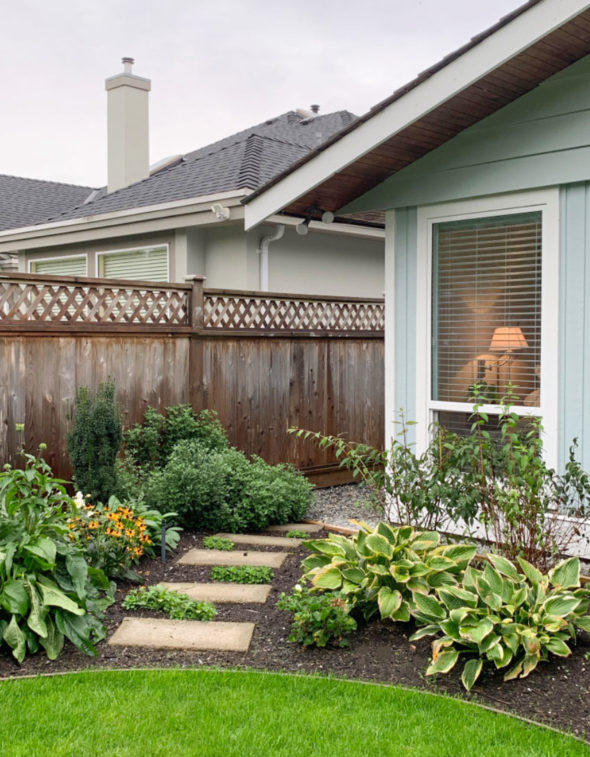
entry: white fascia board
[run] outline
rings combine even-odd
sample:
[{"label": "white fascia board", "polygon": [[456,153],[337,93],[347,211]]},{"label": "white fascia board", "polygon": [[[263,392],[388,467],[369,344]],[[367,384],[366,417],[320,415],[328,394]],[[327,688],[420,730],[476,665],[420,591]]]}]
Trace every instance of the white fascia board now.
[{"label": "white fascia board", "polygon": [[0,246],[4,241],[23,240],[66,232],[71,232],[108,225],[115,223],[134,223],[149,219],[167,217],[189,213],[209,212],[212,203],[221,203],[231,207],[240,208],[242,198],[249,194],[252,190],[238,190],[234,191],[219,193],[153,205],[133,208],[101,214],[85,216],[80,218],[6,230],[0,232]]},{"label": "white fascia board", "polygon": [[[347,236],[385,240],[385,229],[381,228],[335,222],[328,224],[323,223],[320,221],[311,221],[309,225],[309,230],[315,232],[329,234],[340,234]],[[301,219],[293,216],[286,216],[278,214],[265,219],[267,223],[281,224],[290,227],[296,227],[301,221]]]},{"label": "white fascia board", "polygon": [[276,213],[403,129],[452,97],[528,47],[590,7],[588,0],[543,0],[448,64],[330,146],[246,205],[245,225],[248,230]]}]

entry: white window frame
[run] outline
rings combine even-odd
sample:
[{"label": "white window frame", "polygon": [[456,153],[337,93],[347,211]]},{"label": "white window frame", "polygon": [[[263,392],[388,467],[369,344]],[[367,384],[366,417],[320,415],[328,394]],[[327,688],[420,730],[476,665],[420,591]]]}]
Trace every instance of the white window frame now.
[{"label": "white window frame", "polygon": [[38,263],[47,262],[51,262],[56,260],[73,259],[85,259],[85,267],[86,271],[85,276],[88,276],[88,253],[77,253],[79,254],[62,255],[58,255],[50,257],[36,258],[31,258],[27,261],[29,273],[35,273],[33,266]]},{"label": "white window frame", "polygon": [[[418,452],[423,452],[428,446],[435,411],[469,412],[473,408],[470,403],[432,401],[431,381],[432,371],[432,290],[433,226],[439,223],[541,211],[542,215],[541,287],[541,363],[539,408],[515,406],[511,409],[520,416],[541,416],[544,429],[544,457],[549,466],[556,468],[558,463],[558,430],[559,270],[560,222],[559,188],[488,197],[420,207],[417,214],[417,304],[416,341],[416,444]],[[498,415],[499,405],[485,405],[481,408],[490,415]]]},{"label": "white window frame", "polygon": [[171,278],[170,269],[170,249],[168,243],[164,243],[160,244],[155,244],[137,247],[119,249],[96,251],[95,256],[96,276],[100,278],[100,258],[103,256],[107,256],[112,254],[140,252],[166,248],[166,258],[167,278],[166,283],[170,283]]}]

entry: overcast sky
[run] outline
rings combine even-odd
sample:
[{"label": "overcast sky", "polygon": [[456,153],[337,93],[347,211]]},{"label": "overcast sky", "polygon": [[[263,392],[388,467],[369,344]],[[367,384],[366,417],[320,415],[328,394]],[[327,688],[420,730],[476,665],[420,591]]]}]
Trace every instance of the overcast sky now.
[{"label": "overcast sky", "polygon": [[150,98],[150,161],[189,151],[288,110],[320,103],[322,113],[343,109],[362,114],[401,85],[518,6],[523,0],[302,0],[287,2],[276,0],[62,0],[19,0],[2,4],[0,57],[2,90],[0,126],[0,173],[96,186],[106,184],[106,97],[104,79],[122,71],[121,56],[136,57],[134,73],[152,79]]}]

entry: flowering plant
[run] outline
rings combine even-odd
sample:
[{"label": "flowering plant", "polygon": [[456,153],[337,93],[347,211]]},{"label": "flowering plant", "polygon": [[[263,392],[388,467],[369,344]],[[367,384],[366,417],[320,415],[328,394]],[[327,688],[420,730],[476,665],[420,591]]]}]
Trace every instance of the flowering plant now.
[{"label": "flowering plant", "polygon": [[78,507],[77,513],[68,521],[69,536],[70,540],[80,543],[86,553],[88,561],[95,567],[102,569],[108,576],[133,577],[131,566],[137,563],[146,550],[151,553],[152,541],[148,532],[148,527],[144,518],[136,515],[132,508],[123,505],[116,498],[111,497],[107,505],[86,503],[77,495],[76,500]]}]

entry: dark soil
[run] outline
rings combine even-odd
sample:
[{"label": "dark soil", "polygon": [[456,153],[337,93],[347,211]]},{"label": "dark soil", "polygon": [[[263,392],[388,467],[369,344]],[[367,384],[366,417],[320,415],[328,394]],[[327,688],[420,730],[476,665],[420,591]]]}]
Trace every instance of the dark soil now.
[{"label": "dark soil", "polygon": [[[584,659],[590,652],[590,637],[582,636],[568,659],[555,658],[548,663],[542,663],[528,678],[504,683],[501,674],[488,666],[470,694],[466,694],[461,684],[458,670],[433,680],[424,676],[429,659],[430,643],[428,639],[412,643],[408,641],[414,630],[411,625],[374,621],[362,626],[350,639],[350,647],[343,649],[325,649],[307,648],[288,642],[290,615],[275,608],[281,591],[289,592],[300,577],[300,563],[305,553],[304,547],[294,550],[281,569],[276,570],[270,597],[265,605],[219,605],[216,620],[255,621],[256,625],[250,649],[247,653],[190,652],[111,647],[100,643],[97,658],[87,657],[69,643],[58,660],[52,662],[40,654],[27,658],[20,667],[4,648],[0,653],[0,677],[30,675],[96,668],[120,668],[203,667],[250,668],[301,673],[319,673],[354,679],[404,685],[432,691],[449,693],[550,725],[590,739],[590,662]],[[175,560],[162,565],[161,561],[144,559],[139,568],[149,585],[165,580],[184,581],[210,581],[210,568],[175,565]],[[123,611],[119,604],[132,584],[119,583],[117,602],[107,612],[108,633],[112,634],[128,611]],[[202,534],[187,533],[183,536],[177,555],[202,544]],[[156,615],[145,611],[145,617]]]}]

